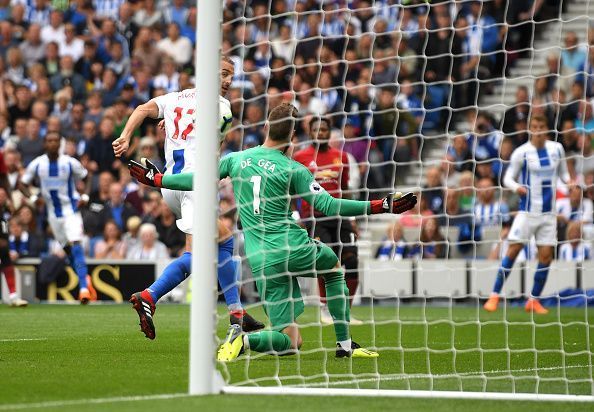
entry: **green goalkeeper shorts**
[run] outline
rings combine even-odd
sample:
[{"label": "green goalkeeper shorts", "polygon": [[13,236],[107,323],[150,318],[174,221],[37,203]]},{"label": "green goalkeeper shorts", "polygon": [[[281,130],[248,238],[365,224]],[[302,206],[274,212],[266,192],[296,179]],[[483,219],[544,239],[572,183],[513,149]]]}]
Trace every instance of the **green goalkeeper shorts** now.
[{"label": "green goalkeeper shorts", "polygon": [[308,247],[304,247],[290,253],[288,260],[262,269],[260,273],[254,275],[259,295],[272,325],[272,329],[280,331],[296,321],[296,319],[304,312],[304,305],[297,276],[316,277],[335,270],[338,259],[335,253],[331,248],[316,240],[308,239]]}]

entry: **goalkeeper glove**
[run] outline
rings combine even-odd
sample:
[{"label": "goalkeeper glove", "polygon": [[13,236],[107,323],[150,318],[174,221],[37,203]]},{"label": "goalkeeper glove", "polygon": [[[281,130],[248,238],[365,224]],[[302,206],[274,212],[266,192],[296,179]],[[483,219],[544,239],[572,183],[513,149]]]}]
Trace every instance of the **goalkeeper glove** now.
[{"label": "goalkeeper glove", "polygon": [[417,204],[417,196],[410,192],[404,195],[399,192],[397,193],[391,193],[382,199],[378,200],[371,200],[371,214],[390,213],[399,214],[411,209]]},{"label": "goalkeeper glove", "polygon": [[155,165],[149,160],[145,158],[141,158],[141,162],[139,163],[133,160],[129,160],[128,166],[131,176],[135,178],[139,182],[149,186],[156,187],[162,187],[162,181],[163,175]]}]

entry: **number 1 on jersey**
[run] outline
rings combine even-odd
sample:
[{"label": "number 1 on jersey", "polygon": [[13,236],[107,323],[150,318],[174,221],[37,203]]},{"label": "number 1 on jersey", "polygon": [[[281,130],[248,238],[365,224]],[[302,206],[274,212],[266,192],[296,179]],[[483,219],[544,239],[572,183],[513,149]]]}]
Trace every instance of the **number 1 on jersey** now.
[{"label": "number 1 on jersey", "polygon": [[253,211],[255,215],[259,215],[260,213],[260,196],[261,180],[261,176],[252,176],[250,180],[251,183],[253,183]]}]

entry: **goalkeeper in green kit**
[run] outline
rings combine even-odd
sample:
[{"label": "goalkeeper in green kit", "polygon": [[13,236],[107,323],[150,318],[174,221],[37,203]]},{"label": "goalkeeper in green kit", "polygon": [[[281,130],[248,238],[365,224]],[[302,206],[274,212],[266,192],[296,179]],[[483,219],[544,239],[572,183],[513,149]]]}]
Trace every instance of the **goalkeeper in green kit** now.
[{"label": "goalkeeper in green kit", "polygon": [[[228,155],[219,161],[219,178],[231,177],[236,202],[244,233],[246,255],[253,273],[258,291],[271,324],[271,329],[245,335],[239,325],[231,325],[225,340],[219,349],[217,356],[218,361],[231,361],[247,350],[273,354],[292,354],[301,347],[302,339],[295,320],[305,311],[297,276],[313,277],[322,276],[325,282],[329,311],[333,318],[337,344],[335,357],[379,357],[378,353],[362,348],[352,340],[349,330],[349,313],[348,290],[338,258],[331,248],[311,238],[292,218],[290,205],[292,197],[300,197],[326,215],[352,216],[381,213],[401,213],[414,207],[418,199],[411,193],[398,197],[391,194],[381,200],[360,201],[332,198],[316,181],[307,168],[286,156],[293,137],[297,111],[291,104],[283,103],[272,110],[268,119],[268,132],[264,145]],[[129,162],[131,174],[141,183],[178,190],[192,190],[192,173],[163,176],[150,162],[143,164]]]}]

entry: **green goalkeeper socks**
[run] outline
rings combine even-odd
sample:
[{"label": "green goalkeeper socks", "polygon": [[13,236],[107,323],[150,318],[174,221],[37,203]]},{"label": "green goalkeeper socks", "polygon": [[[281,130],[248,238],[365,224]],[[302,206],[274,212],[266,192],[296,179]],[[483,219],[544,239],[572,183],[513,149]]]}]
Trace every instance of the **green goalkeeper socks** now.
[{"label": "green goalkeeper socks", "polygon": [[337,271],[325,274],[324,276],[328,309],[334,321],[335,332],[337,341],[344,341],[350,338],[349,326],[350,320],[350,310],[348,298],[349,294],[347,286],[342,272],[337,270]]},{"label": "green goalkeeper socks", "polygon": [[289,336],[283,333],[276,331],[262,331],[255,333],[247,334],[250,349],[254,351],[263,353],[278,352],[287,352],[291,347],[291,342]]}]

